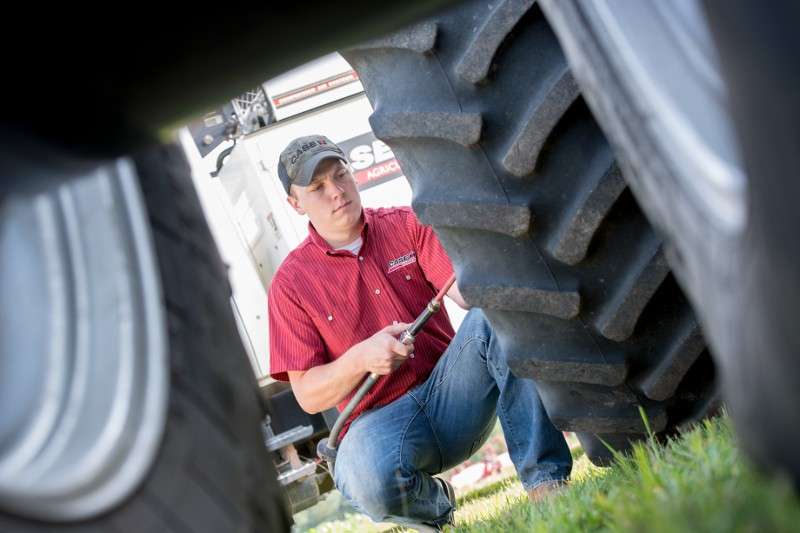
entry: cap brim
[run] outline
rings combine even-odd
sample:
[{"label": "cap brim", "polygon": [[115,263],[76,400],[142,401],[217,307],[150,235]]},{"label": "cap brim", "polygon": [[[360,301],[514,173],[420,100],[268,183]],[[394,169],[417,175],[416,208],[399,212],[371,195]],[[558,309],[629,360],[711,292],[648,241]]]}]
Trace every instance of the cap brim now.
[{"label": "cap brim", "polygon": [[308,186],[311,182],[314,176],[314,172],[319,164],[326,159],[338,159],[347,165],[347,160],[338,153],[330,151],[324,151],[313,156],[303,165],[298,177],[292,183],[299,186]]}]

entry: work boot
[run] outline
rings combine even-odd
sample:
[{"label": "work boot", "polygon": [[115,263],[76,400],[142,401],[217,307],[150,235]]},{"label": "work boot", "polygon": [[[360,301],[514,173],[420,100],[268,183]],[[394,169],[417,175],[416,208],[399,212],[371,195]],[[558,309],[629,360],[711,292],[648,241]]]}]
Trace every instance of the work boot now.
[{"label": "work boot", "polygon": [[544,482],[527,491],[529,498],[532,503],[539,503],[557,494],[566,487],[566,480],[554,480],[550,481]]},{"label": "work boot", "polygon": [[441,483],[446,494],[448,499],[453,507],[453,511],[455,511],[456,505],[456,498],[454,488],[451,483],[450,483],[444,479],[440,478],[435,478]]}]

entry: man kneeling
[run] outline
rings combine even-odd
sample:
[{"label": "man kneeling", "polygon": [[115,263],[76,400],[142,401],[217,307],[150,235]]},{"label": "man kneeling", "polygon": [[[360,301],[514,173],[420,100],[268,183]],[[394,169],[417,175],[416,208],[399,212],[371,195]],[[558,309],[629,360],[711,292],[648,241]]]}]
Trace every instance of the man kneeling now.
[{"label": "man kneeling", "polygon": [[[273,278],[269,292],[270,372],[275,379],[289,381],[301,408],[313,414],[338,405],[341,411],[364,376],[371,371],[382,376],[349,418],[340,434],[334,481],[353,506],[377,521],[390,520],[402,523],[423,523],[438,527],[452,522],[455,500],[451,486],[435,475],[465,460],[486,441],[499,415],[510,455],[523,485],[533,499],[567,479],[573,462],[562,434],[551,424],[532,381],[515,377],[508,369],[496,337],[481,310],[471,309],[456,334],[444,309],[433,316],[411,346],[402,344],[397,339],[453,273],[451,263],[433,230],[419,222],[410,208],[364,209],[348,161],[340,148],[323,136],[315,135],[293,140],[280,156],[279,175],[288,196],[287,201],[300,214],[309,216],[309,236],[287,256]],[[455,283],[447,295],[462,307],[468,308]]]}]

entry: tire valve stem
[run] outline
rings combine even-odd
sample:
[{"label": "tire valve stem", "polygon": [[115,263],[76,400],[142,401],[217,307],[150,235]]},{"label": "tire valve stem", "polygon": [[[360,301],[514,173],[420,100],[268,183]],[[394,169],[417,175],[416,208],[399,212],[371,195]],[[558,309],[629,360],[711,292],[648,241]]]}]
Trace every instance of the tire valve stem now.
[{"label": "tire valve stem", "polygon": [[[361,384],[356,392],[336,419],[328,438],[324,438],[319,441],[317,447],[317,453],[320,458],[326,460],[331,474],[333,476],[339,434],[344,424],[356,407],[381,376],[371,372]],[[454,273],[411,325],[399,337],[400,342],[407,345],[412,344],[417,336],[429,319],[441,309],[442,299],[455,281]],[[413,359],[413,353],[409,356]]]}]

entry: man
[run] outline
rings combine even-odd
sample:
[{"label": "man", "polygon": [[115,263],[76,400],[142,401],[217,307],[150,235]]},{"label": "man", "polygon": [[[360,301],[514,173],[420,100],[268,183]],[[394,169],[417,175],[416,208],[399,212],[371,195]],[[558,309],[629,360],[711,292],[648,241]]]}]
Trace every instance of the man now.
[{"label": "man", "polygon": [[[510,455],[522,482],[534,501],[567,479],[571,469],[571,456],[562,435],[549,421],[532,381],[513,377],[502,356],[496,337],[480,310],[470,310],[456,335],[444,308],[430,319],[411,347],[396,340],[452,274],[452,265],[432,229],[421,224],[409,208],[364,209],[344,152],[326,137],[314,135],[293,140],[280,155],[279,174],[292,208],[310,218],[308,238],[289,254],[275,275],[269,291],[270,371],[275,379],[289,381],[301,408],[313,414],[337,405],[341,410],[366,373],[374,372],[382,376],[345,424],[339,444],[334,478],[337,486],[354,506],[377,521],[424,523],[437,527],[452,522],[455,500],[451,486],[434,475],[467,459],[487,438],[499,414]],[[455,283],[447,294],[461,307],[468,308]]]}]

